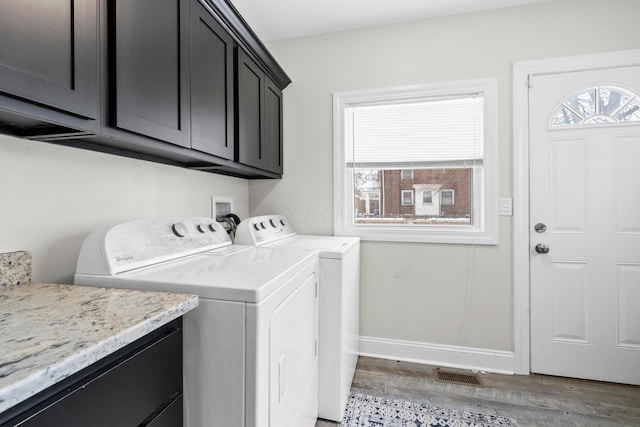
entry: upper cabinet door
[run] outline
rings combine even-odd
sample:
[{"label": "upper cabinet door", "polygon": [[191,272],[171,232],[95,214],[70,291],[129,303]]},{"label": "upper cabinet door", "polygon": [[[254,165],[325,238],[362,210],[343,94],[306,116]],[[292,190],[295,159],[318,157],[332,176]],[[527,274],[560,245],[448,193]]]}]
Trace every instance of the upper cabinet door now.
[{"label": "upper cabinet door", "polygon": [[238,146],[238,161],[249,166],[264,168],[265,164],[262,157],[261,110],[263,95],[263,73],[259,68],[241,49],[237,49],[237,83],[238,87],[237,94]]},{"label": "upper cabinet door", "polygon": [[98,42],[97,0],[1,0],[0,8],[0,92],[21,98],[84,118],[94,120],[98,118]]},{"label": "upper cabinet door", "polygon": [[[189,80],[189,2],[180,0],[119,0],[110,2],[111,36],[110,42],[112,51],[110,58],[111,113],[110,122],[117,127],[186,147],[190,147],[190,128],[189,105],[190,101]],[[113,107],[115,94],[115,112]]]},{"label": "upper cabinet door", "polygon": [[206,9],[196,0],[191,0],[191,53],[190,57],[191,79],[191,142],[194,149],[226,159],[233,160],[234,150],[234,106],[233,39],[216,21]]},{"label": "upper cabinet door", "polygon": [[283,109],[282,92],[275,84],[275,83],[265,76],[264,95],[264,104],[262,129],[263,137],[263,155],[268,165],[270,171],[280,174],[283,174],[283,139],[282,134],[283,124],[282,113]]},{"label": "upper cabinet door", "polygon": [[257,65],[243,50],[237,48],[237,71],[238,147],[238,161],[243,164],[278,174],[282,174],[282,93]]}]

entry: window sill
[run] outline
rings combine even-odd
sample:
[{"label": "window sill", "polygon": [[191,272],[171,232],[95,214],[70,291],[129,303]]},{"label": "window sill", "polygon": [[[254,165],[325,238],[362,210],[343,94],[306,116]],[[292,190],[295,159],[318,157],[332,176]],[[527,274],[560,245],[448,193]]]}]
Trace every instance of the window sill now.
[{"label": "window sill", "polygon": [[462,229],[441,228],[426,230],[404,229],[403,230],[360,227],[345,227],[342,229],[336,229],[334,234],[344,236],[353,236],[358,237],[363,241],[382,241],[395,242],[418,243],[486,245],[498,245],[498,231],[492,233],[473,229]]}]

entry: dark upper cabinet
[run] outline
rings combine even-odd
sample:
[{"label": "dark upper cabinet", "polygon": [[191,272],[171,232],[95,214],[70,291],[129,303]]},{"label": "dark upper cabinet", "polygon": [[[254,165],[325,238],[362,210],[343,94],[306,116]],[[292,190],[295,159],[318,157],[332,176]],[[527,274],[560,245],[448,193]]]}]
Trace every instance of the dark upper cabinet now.
[{"label": "dark upper cabinet", "polygon": [[[0,93],[48,107],[86,119],[98,120],[98,37],[97,0],[2,0],[0,6]],[[27,114],[34,114],[30,111],[23,112]]]},{"label": "dark upper cabinet", "polygon": [[237,131],[238,161],[243,164],[278,174],[282,174],[282,93],[279,89],[253,60],[242,49],[237,49]]},{"label": "dark upper cabinet", "polygon": [[291,81],[228,0],[0,0],[0,132],[65,145],[246,178],[279,178],[282,173],[282,91]]},{"label": "dark upper cabinet", "polygon": [[189,73],[189,2],[181,0],[118,0],[109,2],[110,34],[110,108],[110,125],[185,147],[190,147],[190,125],[189,106],[190,102]]},{"label": "dark upper cabinet", "polygon": [[282,113],[283,109],[282,96],[282,92],[271,79],[265,76],[265,82],[263,122],[262,127],[264,146],[268,148],[263,149],[263,156],[266,160],[269,166],[269,170],[278,174],[282,174],[283,170],[283,141],[282,132],[283,126]]},{"label": "dark upper cabinet", "polygon": [[191,52],[190,56],[191,74],[191,148],[226,159],[233,160],[234,152],[234,93],[233,52],[234,42],[232,38],[197,0],[191,0],[191,23],[190,30]]}]

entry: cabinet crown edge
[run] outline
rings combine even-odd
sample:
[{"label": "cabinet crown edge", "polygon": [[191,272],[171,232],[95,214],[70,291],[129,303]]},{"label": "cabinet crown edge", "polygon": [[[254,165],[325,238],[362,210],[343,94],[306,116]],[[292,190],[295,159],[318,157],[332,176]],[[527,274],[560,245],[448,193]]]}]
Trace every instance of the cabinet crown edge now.
[{"label": "cabinet crown edge", "polygon": [[242,17],[235,7],[227,0],[198,0],[203,4],[212,10],[231,34],[238,44],[244,48],[260,65],[279,88],[280,90],[284,90],[292,81],[289,77]]}]

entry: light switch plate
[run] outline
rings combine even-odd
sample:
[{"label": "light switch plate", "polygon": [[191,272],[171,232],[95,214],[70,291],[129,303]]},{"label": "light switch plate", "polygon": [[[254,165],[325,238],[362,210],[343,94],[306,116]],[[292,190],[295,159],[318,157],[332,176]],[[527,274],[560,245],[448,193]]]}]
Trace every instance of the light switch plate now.
[{"label": "light switch plate", "polygon": [[511,198],[500,198],[499,201],[499,215],[502,216],[512,216],[513,214],[513,199]]}]

